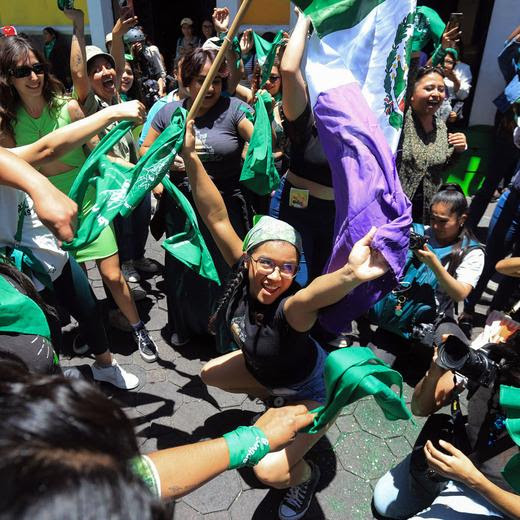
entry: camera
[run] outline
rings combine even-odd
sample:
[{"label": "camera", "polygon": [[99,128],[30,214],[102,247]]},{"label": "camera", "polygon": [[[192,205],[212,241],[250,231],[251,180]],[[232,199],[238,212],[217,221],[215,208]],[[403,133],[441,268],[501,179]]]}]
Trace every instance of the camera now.
[{"label": "camera", "polygon": [[417,233],[413,231],[410,231],[409,246],[410,250],[418,250],[423,248],[425,244],[427,244],[429,240],[429,238],[423,235]]},{"label": "camera", "polygon": [[437,364],[441,367],[445,369],[454,371],[468,378],[469,381],[485,387],[490,387],[494,382],[498,374],[499,369],[499,365],[489,358],[487,354],[486,346],[477,350],[473,349],[456,336],[450,335],[445,342],[441,344],[438,351]]},{"label": "camera", "polygon": [[418,324],[414,324],[410,335],[410,339],[417,341],[422,344],[427,346],[432,347],[434,342],[435,326],[433,323],[420,323]]}]

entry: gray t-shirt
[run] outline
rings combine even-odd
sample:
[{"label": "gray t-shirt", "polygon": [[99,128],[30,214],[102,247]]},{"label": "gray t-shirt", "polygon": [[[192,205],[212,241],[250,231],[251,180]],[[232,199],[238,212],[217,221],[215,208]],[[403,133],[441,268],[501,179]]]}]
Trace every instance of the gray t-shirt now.
[{"label": "gray t-shirt", "polygon": [[[238,125],[246,116],[245,111],[252,111],[251,107],[236,98],[222,97],[215,104],[205,115],[195,118],[196,150],[208,173],[216,182],[234,180],[238,181],[241,170],[241,155],[244,143],[238,131]],[[159,134],[168,126],[175,111],[180,106],[186,107],[186,101],[174,101],[165,105],[156,115],[151,125]]]}]

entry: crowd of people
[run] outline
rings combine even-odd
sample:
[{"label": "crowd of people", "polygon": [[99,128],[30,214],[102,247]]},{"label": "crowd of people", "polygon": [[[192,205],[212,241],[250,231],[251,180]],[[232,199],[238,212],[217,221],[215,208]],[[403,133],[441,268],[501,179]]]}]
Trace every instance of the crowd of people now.
[{"label": "crowd of people", "polygon": [[[192,19],[183,17],[173,65],[167,65],[129,8],[124,6],[103,49],[85,42],[83,11],[64,9],[73,29],[70,49],[52,26],[44,29],[44,49],[14,30],[0,39],[0,417],[0,471],[5,488],[0,499],[0,517],[83,518],[86,510],[92,518],[167,518],[161,500],[180,497],[227,469],[251,466],[259,482],[287,491],[277,511],[281,520],[304,518],[320,479],[320,467],[304,457],[335,420],[314,434],[302,431],[315,420],[311,411],[327,402],[324,368],[330,351],[352,345],[352,334],[324,329],[318,319],[321,310],[335,304],[359,286],[384,276],[390,266],[371,245],[375,227],[356,243],[339,271],[325,272],[333,248],[336,201],[331,169],[315,123],[302,65],[312,22],[299,10],[292,33],[255,35],[250,28],[230,42],[230,10],[218,7],[201,25],[199,38]],[[520,493],[501,470],[518,451],[501,399],[503,387],[520,388],[520,335],[489,343],[469,371],[474,308],[497,270],[503,277],[489,310],[508,311],[513,303],[520,274],[519,228],[520,152],[520,26],[508,37],[498,62],[508,86],[495,100],[498,113],[492,161],[483,187],[470,204],[460,185],[444,182],[449,170],[469,148],[465,133],[464,102],[471,92],[472,70],[463,61],[460,18],[452,17],[446,24],[433,9],[417,7],[404,121],[395,161],[402,189],[411,202],[413,223],[404,274],[398,285],[357,321],[358,341],[415,386],[411,407],[414,415],[431,417],[412,453],[380,480],[374,489],[374,511],[388,518],[520,518]],[[162,357],[134,302],[147,294],[135,286],[143,274],[155,277],[162,268],[146,256],[150,230],[156,240],[184,232],[186,217],[178,193],[193,206],[201,234],[222,285],[196,271],[167,251],[163,259],[170,348],[178,348],[201,336],[214,337],[214,358],[205,364],[200,375],[203,384],[264,400],[267,410],[252,426],[241,426],[221,438],[140,455],[131,423],[119,407],[88,381],[60,368],[63,315],[72,315],[80,326],[72,347],[77,356],[93,355],[92,378],[128,391],[139,387],[139,378],[122,367],[111,353],[106,326],[129,332],[143,361],[153,363]],[[131,168],[147,155],[181,109],[191,110],[226,39],[226,56],[203,96],[195,118],[187,122],[183,145],[163,182],[156,184],[125,219],[120,214],[92,241],[71,251],[61,246],[75,238],[76,226],[97,211],[96,183],[86,184],[79,206],[67,196],[77,186],[88,157],[121,120],[135,124],[106,154],[105,164]],[[240,180],[260,100],[267,99],[276,186],[267,193],[257,193]],[[504,187],[489,227],[485,246],[477,239],[479,222],[500,182]],[[107,296],[103,304],[96,299],[87,277],[86,262],[95,261]],[[440,437],[433,427],[438,410],[451,403],[451,437]],[[468,425],[461,428],[455,410],[462,389],[469,388]],[[267,72],[264,46],[276,46]]]}]

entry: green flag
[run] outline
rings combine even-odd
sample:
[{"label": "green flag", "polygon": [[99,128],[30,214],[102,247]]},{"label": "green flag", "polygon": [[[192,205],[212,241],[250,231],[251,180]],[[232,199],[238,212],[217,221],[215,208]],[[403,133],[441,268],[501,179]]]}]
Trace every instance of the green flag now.
[{"label": "green flag", "polygon": [[[351,347],[346,349],[337,350],[328,355],[325,365],[324,372],[327,395],[326,404],[312,411],[317,414],[311,427],[305,431],[309,433],[316,433],[333,420],[342,408],[366,396],[373,395],[377,403],[381,408],[386,418],[390,420],[403,419],[407,420],[411,418],[411,413],[406,406],[402,398],[402,376],[396,371],[389,367],[366,347]],[[398,396],[391,388],[392,384],[398,386],[400,391]]]},{"label": "green flag", "polygon": [[[503,385],[500,386],[499,402],[507,417],[505,422],[508,433],[515,443],[520,447],[520,388]],[[520,494],[520,454],[515,454],[508,462],[502,471],[503,477],[516,492]]]},{"label": "green flag", "polygon": [[132,127],[133,123],[126,121],[119,124],[104,137],[88,157],[80,171],[69,193],[69,197],[81,207],[88,186],[92,184],[96,187],[96,201],[90,212],[79,217],[77,230],[73,241],[62,245],[63,249],[75,250],[93,242],[118,214],[127,217],[150,190],[157,185],[169,170],[170,166],[183,142],[186,111],[180,107],[173,115],[171,123],[161,134],[152,145],[145,156],[141,157],[136,166],[130,167],[111,161],[106,155],[113,147]]},{"label": "green flag", "polygon": [[167,238],[163,243],[162,246],[166,251],[200,275],[220,285],[219,277],[213,261],[199,228],[196,214],[188,200],[166,176],[163,180],[163,185],[165,189],[177,204],[186,213],[186,221],[184,230],[182,232]]},{"label": "green flag", "polygon": [[261,79],[259,88],[262,88],[265,84],[270,76],[272,67],[276,56],[277,51],[283,39],[283,32],[281,29],[275,37],[272,43],[266,40],[254,32],[253,35],[257,60],[261,68]]},{"label": "green flag", "polygon": [[267,105],[272,103],[272,99],[268,92],[262,92],[257,96],[257,100],[254,107],[254,128],[241,172],[240,181],[250,190],[260,195],[267,195],[277,188],[280,181],[278,173],[275,167],[272,151],[272,131],[270,118],[267,109]]}]

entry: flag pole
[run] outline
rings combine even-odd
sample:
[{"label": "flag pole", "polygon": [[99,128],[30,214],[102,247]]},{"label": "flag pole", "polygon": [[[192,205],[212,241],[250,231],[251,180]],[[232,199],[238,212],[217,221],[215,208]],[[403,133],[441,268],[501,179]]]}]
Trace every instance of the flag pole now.
[{"label": "flag pole", "polygon": [[230,28],[207,75],[201,88],[189,111],[187,118],[187,122],[195,118],[198,112],[203,99],[214,79],[225,57],[225,54],[237,32],[243,18],[246,12],[253,0],[243,0]]}]

